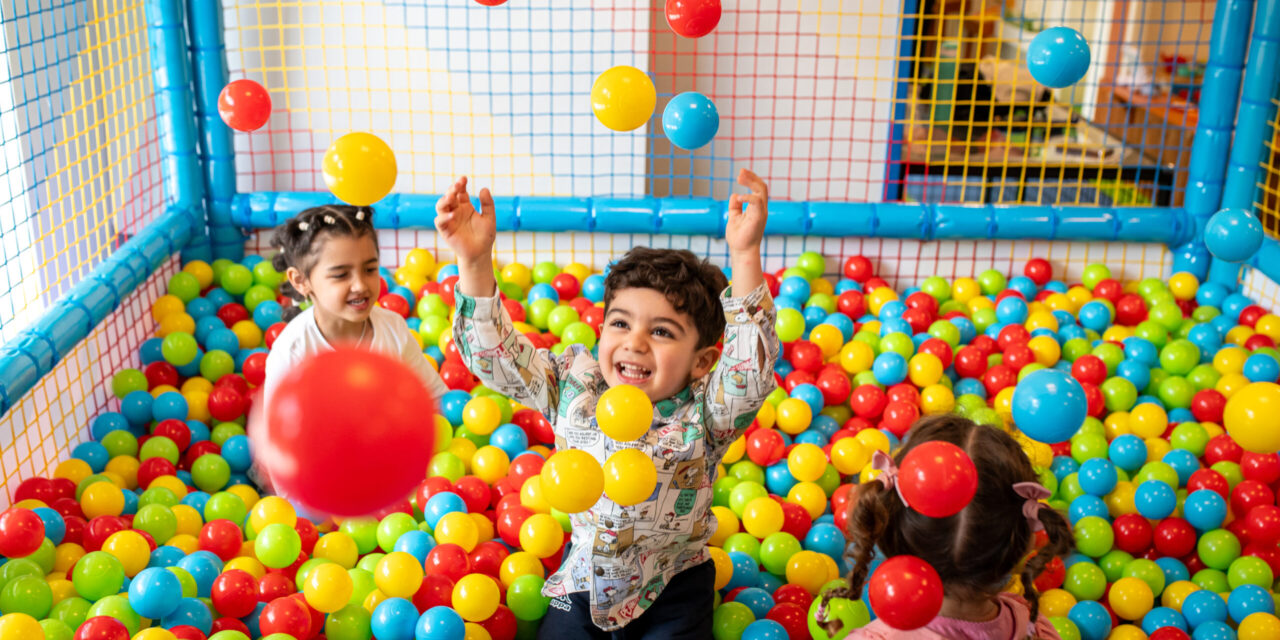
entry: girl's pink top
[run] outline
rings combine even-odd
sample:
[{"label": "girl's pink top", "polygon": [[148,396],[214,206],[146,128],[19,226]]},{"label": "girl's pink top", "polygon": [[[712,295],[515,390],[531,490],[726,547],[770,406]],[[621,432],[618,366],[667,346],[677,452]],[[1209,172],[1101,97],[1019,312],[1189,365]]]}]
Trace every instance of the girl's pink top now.
[{"label": "girl's pink top", "polygon": [[1042,640],[1060,640],[1059,634],[1045,616],[1040,615],[1033,629],[1030,624],[1030,611],[1028,603],[1018,595],[1003,593],[996,598],[1001,610],[993,620],[982,622],[974,622],[942,617],[937,617],[923,628],[907,631],[893,629],[878,619],[846,636],[844,640],[893,640],[902,639],[923,640],[1022,640],[1026,638],[1034,638]]}]

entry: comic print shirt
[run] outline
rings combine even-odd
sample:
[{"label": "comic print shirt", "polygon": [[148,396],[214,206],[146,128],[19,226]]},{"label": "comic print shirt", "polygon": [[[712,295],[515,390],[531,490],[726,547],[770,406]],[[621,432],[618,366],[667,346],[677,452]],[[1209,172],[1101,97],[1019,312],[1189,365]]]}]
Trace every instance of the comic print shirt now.
[{"label": "comic print shirt", "polygon": [[775,388],[774,365],[780,353],[772,299],[763,285],[742,297],[730,297],[731,287],[720,295],[727,323],[721,356],[715,369],[670,398],[655,403],[653,427],[638,441],[620,442],[605,437],[594,417],[598,396],[607,389],[598,361],[582,345],[573,345],[557,358],[548,349],[536,349],[513,325],[498,296],[473,298],[455,290],[457,308],[452,337],[466,365],[485,385],[541,412],[553,425],[557,450],[576,449],[587,451],[602,464],[614,453],[625,448],[638,448],[654,459],[658,484],[652,497],[638,504],[624,508],[603,496],[589,511],[571,514],[571,548],[561,568],[546,580],[542,594],[554,598],[577,592],[589,591],[592,620],[605,631],[617,630],[646,611],[676,574],[708,560],[707,542],[716,524],[710,510],[718,465],[728,447],[749,425],[768,394]]}]

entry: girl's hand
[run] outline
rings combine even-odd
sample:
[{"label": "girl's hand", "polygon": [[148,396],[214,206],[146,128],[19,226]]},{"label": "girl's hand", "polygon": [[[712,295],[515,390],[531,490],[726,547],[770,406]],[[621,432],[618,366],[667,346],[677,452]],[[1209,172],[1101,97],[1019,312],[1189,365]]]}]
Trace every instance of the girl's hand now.
[{"label": "girl's hand", "polygon": [[459,263],[471,261],[490,261],[492,248],[496,235],[496,220],[494,202],[489,190],[485,188],[480,191],[481,212],[476,211],[467,192],[467,179],[464,175],[437,201],[435,225],[441,236],[454,252]]},{"label": "girl's hand", "polygon": [[725,239],[732,253],[758,253],[762,240],[767,219],[768,187],[762,179],[749,170],[744,168],[739,173],[738,182],[752,192],[746,195],[732,194],[729,200],[729,210],[725,233]]}]

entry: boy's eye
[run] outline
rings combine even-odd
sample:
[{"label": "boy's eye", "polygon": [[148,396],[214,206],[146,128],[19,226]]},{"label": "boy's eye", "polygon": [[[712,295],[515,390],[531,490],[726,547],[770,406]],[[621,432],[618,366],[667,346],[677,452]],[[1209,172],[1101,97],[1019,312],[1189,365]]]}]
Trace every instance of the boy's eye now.
[{"label": "boy's eye", "polygon": [[608,326],[621,329],[626,329],[628,324],[623,320],[612,320]]},{"label": "boy's eye", "polygon": [[674,338],[673,333],[667,329],[663,328],[655,328],[653,331],[654,335],[667,338]]}]

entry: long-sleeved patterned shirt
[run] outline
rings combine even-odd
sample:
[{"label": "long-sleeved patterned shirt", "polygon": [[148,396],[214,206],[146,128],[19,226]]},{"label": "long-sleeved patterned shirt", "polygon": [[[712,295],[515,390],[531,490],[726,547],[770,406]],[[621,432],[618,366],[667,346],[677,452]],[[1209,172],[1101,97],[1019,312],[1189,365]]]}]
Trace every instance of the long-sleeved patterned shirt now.
[{"label": "long-sleeved patterned shirt", "polygon": [[638,448],[654,459],[659,486],[648,500],[625,508],[602,496],[590,510],[570,515],[572,548],[563,565],[544,583],[543,594],[551,598],[588,590],[593,622],[607,632],[621,628],[648,608],[676,574],[708,560],[707,542],[716,527],[710,510],[717,467],[730,443],[742,434],[776,384],[773,372],[779,351],[773,303],[764,285],[742,297],[729,297],[729,289],[720,296],[727,323],[718,367],[671,397],[655,403],[653,427],[636,442],[618,442],[602,434],[594,416],[598,398],[607,388],[598,361],[580,345],[571,346],[559,357],[535,347],[515,328],[497,296],[472,298],[455,290],[457,310],[452,338],[467,366],[485,385],[541,412],[553,425],[557,450],[576,449],[586,451],[603,464],[611,454],[625,448]]}]

